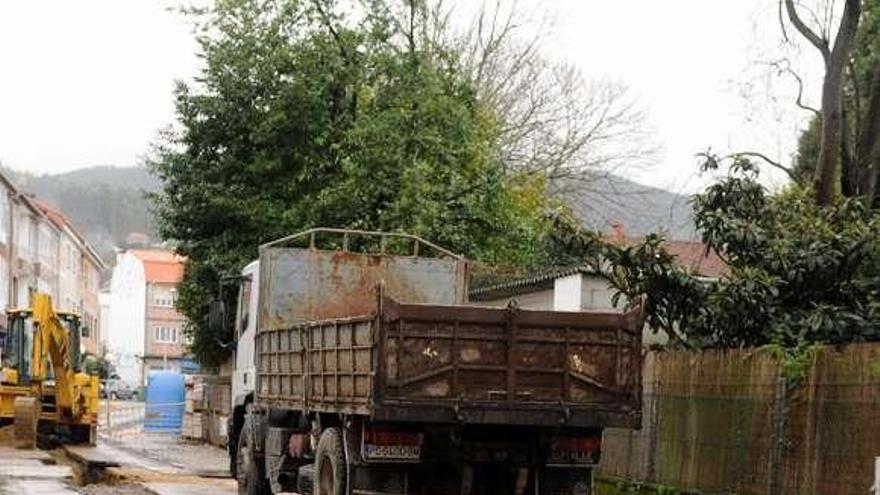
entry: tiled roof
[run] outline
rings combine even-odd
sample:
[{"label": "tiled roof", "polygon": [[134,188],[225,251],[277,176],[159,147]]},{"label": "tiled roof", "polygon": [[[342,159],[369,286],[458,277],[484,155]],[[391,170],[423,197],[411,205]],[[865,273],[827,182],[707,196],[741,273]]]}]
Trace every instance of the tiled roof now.
[{"label": "tiled roof", "polygon": [[[596,274],[592,269],[581,266],[564,268],[550,269],[544,272],[506,282],[473,289],[469,291],[470,299],[477,301],[507,297],[533,291],[537,289],[552,288],[552,280],[580,273],[586,275]],[[674,256],[680,265],[686,268],[696,275],[708,278],[718,278],[728,273],[730,269],[714,251],[707,252],[705,245],[699,242],[677,241],[664,241],[663,248],[670,254]],[[607,240],[614,244],[634,244],[642,239],[623,237],[612,237]]]},{"label": "tiled roof", "polygon": [[[718,278],[729,273],[729,268],[716,252],[710,250],[701,242],[673,240],[664,240],[662,246],[668,253],[675,257],[679,264],[699,276],[710,278]],[[622,228],[619,224],[614,226],[612,233],[606,237],[606,241],[615,245],[631,245],[643,242],[642,238],[625,236]]]},{"label": "tiled roof", "polygon": [[144,265],[146,281],[156,283],[179,283],[183,278],[185,258],[177,255],[170,251],[155,249],[132,249],[128,251],[142,261]]},{"label": "tiled roof", "polygon": [[718,278],[729,273],[729,267],[713,250],[707,250],[705,245],[699,242],[673,241],[666,241],[663,245],[667,252],[676,257],[677,261],[683,266],[695,273],[702,276],[712,278]]},{"label": "tiled roof", "polygon": [[549,270],[529,276],[506,282],[473,289],[469,291],[469,297],[473,300],[488,300],[502,297],[506,297],[532,291],[537,288],[541,288],[546,285],[548,288],[552,287],[552,282],[556,279],[580,273],[589,275],[595,272],[585,267],[576,266],[576,267],[559,268]]}]

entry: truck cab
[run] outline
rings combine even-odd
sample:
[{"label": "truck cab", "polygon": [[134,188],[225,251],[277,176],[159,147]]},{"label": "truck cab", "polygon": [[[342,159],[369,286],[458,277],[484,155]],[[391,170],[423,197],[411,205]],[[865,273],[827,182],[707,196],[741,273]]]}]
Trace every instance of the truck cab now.
[{"label": "truck cab", "polygon": [[255,260],[244,267],[240,276],[236,301],[234,327],[234,368],[232,377],[231,396],[233,401],[232,414],[229,420],[229,451],[232,462],[231,469],[235,469],[235,451],[238,441],[238,433],[242,428],[247,407],[253,402],[256,378],[256,367],[254,350],[257,325],[259,274],[259,261]]}]

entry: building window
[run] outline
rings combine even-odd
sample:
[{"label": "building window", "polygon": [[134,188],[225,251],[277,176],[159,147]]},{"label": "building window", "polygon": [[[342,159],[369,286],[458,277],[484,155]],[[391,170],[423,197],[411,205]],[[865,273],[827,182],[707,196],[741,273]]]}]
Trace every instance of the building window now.
[{"label": "building window", "polygon": [[154,286],[152,290],[152,305],[157,307],[170,308],[174,308],[176,291],[174,288],[158,287]]},{"label": "building window", "polygon": [[154,341],[157,343],[168,343],[173,344],[177,343],[178,333],[178,329],[175,327],[155,326],[154,329]]}]

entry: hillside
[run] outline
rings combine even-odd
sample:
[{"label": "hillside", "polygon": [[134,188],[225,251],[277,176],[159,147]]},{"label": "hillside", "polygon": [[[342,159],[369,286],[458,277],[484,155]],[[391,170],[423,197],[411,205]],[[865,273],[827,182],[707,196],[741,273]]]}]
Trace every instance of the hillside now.
[{"label": "hillside", "polygon": [[31,193],[64,211],[83,234],[105,259],[112,259],[114,246],[123,245],[128,234],[132,232],[143,232],[154,238],[154,230],[151,225],[148,203],[144,192],[157,190],[160,183],[143,168],[127,168],[103,166],[85,168],[54,175],[36,175],[10,170],[3,170],[23,191]]},{"label": "hillside", "polygon": [[[146,193],[160,188],[160,182],[144,168],[127,168],[103,166],[85,168],[54,175],[35,175],[9,170],[4,171],[24,190],[48,201],[66,213],[105,259],[112,259],[114,246],[122,246],[130,232],[143,232],[155,240],[155,232],[152,226]],[[607,232],[613,223],[621,223],[627,234],[636,236],[660,230],[666,231],[671,238],[689,240],[695,237],[691,210],[686,196],[638,183],[616,176],[610,176],[576,188],[569,187],[564,196],[572,206],[576,215],[589,227]]]},{"label": "hillside", "polygon": [[627,235],[642,236],[649,233],[661,231],[666,233],[667,237],[678,240],[692,240],[696,238],[693,215],[688,196],[634,182],[619,176],[611,175],[585,185],[572,192],[573,188],[566,188],[569,192],[563,193],[574,212],[586,226],[605,232],[609,231],[613,223],[620,223]]}]

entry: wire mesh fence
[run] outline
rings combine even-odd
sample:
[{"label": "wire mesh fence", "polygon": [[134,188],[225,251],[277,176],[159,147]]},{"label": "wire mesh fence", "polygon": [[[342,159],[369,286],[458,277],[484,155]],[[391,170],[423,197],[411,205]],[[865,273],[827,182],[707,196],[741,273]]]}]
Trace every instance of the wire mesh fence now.
[{"label": "wire mesh fence", "polygon": [[98,432],[101,436],[116,438],[122,438],[140,435],[144,433],[145,403],[140,401],[101,400],[100,411],[98,421]]},{"label": "wire mesh fence", "polygon": [[162,434],[180,437],[184,406],[184,402],[150,403],[131,401],[103,400],[101,404],[101,408],[99,416],[99,434],[113,438],[121,438],[141,435],[145,433]]},{"label": "wire mesh fence", "polygon": [[794,379],[783,372],[784,365],[774,353],[752,350],[648,353],[644,371],[643,425],[639,431],[613,429],[606,431],[600,473],[611,476],[705,493],[834,495],[867,493],[874,482],[874,458],[880,454],[880,344],[854,345],[840,351],[828,349],[817,354],[805,376]]}]

